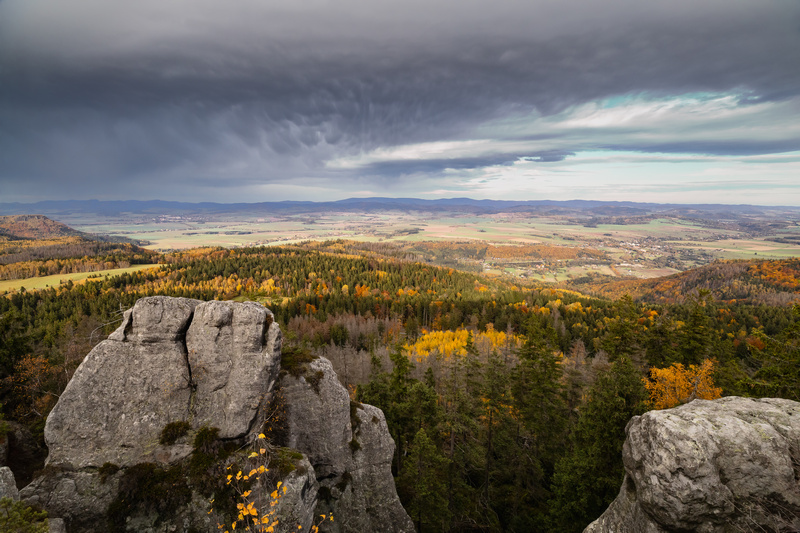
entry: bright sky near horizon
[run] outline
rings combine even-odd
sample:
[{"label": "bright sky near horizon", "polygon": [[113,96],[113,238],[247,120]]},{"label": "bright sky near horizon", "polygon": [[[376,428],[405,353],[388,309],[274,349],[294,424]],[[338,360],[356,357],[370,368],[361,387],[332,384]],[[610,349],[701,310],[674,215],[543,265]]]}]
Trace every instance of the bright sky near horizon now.
[{"label": "bright sky near horizon", "polygon": [[314,0],[298,2],[271,0],[144,0],[122,3],[99,0],[0,0],[0,202],[58,199],[150,199],[233,202],[332,200],[362,196],[437,198],[460,197],[520,200],[617,200],[670,203],[744,203],[768,205],[800,205],[800,3],[796,0],[529,0]]}]

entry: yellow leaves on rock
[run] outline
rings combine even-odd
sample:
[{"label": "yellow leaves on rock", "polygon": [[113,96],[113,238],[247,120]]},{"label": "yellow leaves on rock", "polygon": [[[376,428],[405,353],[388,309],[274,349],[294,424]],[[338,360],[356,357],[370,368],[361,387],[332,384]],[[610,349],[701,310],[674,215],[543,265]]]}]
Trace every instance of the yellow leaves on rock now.
[{"label": "yellow leaves on rock", "polygon": [[687,369],[681,363],[673,363],[669,368],[650,368],[650,378],[643,378],[644,384],[650,394],[650,401],[654,409],[661,409],[670,408],[697,399],[713,400],[721,397],[722,389],[714,385],[713,374],[716,363],[715,359],[705,359],[701,365],[690,365]]}]

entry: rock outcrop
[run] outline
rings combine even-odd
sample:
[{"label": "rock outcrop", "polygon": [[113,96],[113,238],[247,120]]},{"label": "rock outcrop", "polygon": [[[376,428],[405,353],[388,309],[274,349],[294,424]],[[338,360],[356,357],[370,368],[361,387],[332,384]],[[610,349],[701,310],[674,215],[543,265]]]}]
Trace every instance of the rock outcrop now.
[{"label": "rock outcrop", "polygon": [[0,468],[0,498],[9,498],[15,501],[19,501],[19,492],[17,488],[14,475],[10,468],[4,466]]},{"label": "rock outcrop", "polygon": [[189,447],[166,449],[158,445],[161,432],[169,422],[188,421],[195,430],[207,424],[219,427],[221,438],[244,437],[257,420],[258,407],[277,381],[280,358],[280,330],[264,307],[254,303],[240,304],[216,301],[204,302],[182,298],[150,297],[139,300],[132,310],[126,311],[122,325],[85,358],[49,416],[45,428],[45,438],[49,451],[47,464],[76,469],[101,466],[107,462],[125,467],[148,461],[168,463],[189,455]]},{"label": "rock outcrop", "polygon": [[391,532],[414,532],[414,525],[398,500],[391,472],[391,465],[395,445],[389,433],[383,412],[376,407],[351,401],[346,390],[339,382],[330,362],[322,357],[309,363],[304,376],[285,375],[281,381],[281,391],[287,407],[288,445],[305,453],[313,466],[321,488],[320,508],[318,514],[329,514],[344,518],[326,525],[325,531],[348,533],[372,531]]},{"label": "rock outcrop", "polygon": [[649,412],[628,422],[623,453],[626,475],[619,495],[602,516],[586,528],[585,533],[652,533],[691,531],[707,533],[749,531],[800,531],[800,404],[788,400],[728,397],[713,401],[697,400],[673,409]]},{"label": "rock outcrop", "polygon": [[[337,531],[414,531],[397,497],[389,467],[394,447],[380,409],[362,405],[352,417],[349,398],[326,359],[312,361],[313,386],[303,376],[280,379],[281,333],[270,312],[259,304],[153,297],[140,299],[132,309],[125,312],[122,325],[85,358],[49,416],[44,431],[49,454],[43,473],[20,492],[21,499],[44,508],[54,517],[64,518],[69,533],[103,530],[149,532],[218,531],[216,515],[210,511],[209,497],[225,485],[226,467],[236,464],[248,469],[249,452],[275,410],[276,401],[282,396],[287,414],[282,423],[288,438],[272,447],[281,465],[272,471],[283,471],[284,497],[276,501],[282,530],[309,529],[320,512],[332,511],[341,518],[322,529]],[[351,442],[360,434],[361,449],[353,450]],[[253,492],[270,493],[257,484]],[[174,430],[173,438],[165,439],[166,430]],[[276,447],[289,445],[297,451]]]}]

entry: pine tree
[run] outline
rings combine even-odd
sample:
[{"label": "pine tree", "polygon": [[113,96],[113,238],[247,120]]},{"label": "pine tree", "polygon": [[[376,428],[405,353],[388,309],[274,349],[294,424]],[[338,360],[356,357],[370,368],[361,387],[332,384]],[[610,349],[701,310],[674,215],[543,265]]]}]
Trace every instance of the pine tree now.
[{"label": "pine tree", "polygon": [[423,427],[415,435],[410,445],[408,456],[398,479],[399,491],[405,494],[404,505],[412,518],[416,523],[418,533],[430,531],[449,531],[450,515],[447,498],[446,474],[448,462],[428,436],[426,431]]},{"label": "pine tree", "polygon": [[639,415],[646,410],[647,393],[642,382],[641,375],[628,358],[620,358],[606,371],[599,375],[589,394],[589,399],[580,416],[572,438],[572,450],[558,462],[554,478],[554,497],[551,503],[552,530],[567,533],[582,531],[589,523],[600,515],[617,495],[624,476],[621,451],[625,438],[625,427],[632,416]]}]

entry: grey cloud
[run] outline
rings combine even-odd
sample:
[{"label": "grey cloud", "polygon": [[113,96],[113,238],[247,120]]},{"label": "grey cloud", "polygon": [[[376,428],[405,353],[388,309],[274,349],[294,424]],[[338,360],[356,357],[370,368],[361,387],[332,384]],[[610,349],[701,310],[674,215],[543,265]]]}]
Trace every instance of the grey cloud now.
[{"label": "grey cloud", "polygon": [[380,176],[394,177],[412,174],[437,174],[446,170],[466,170],[491,166],[509,166],[521,159],[537,162],[554,162],[563,161],[567,156],[575,154],[568,152],[549,151],[539,154],[529,155],[503,153],[488,156],[440,159],[423,159],[379,162],[364,166],[362,170],[365,174]]},{"label": "grey cloud", "polygon": [[[96,188],[118,179],[138,180],[145,185],[162,186],[166,175],[179,187],[194,180],[222,180],[231,186],[335,176],[324,164],[332,159],[410,143],[466,139],[476,127],[490,120],[536,111],[546,116],[594,99],[646,92],[668,96],[694,91],[736,91],[744,104],[797,97],[800,92],[800,4],[792,1],[766,0],[733,3],[726,0],[654,2],[611,0],[603,2],[368,1],[294,3],[247,0],[234,4],[208,0],[161,2],[149,0],[125,4],[95,0],[4,0],[0,5],[0,185],[23,189],[22,179],[42,184],[59,179]],[[508,163],[516,157],[533,157],[542,162],[559,160],[582,146],[565,145],[553,152],[490,155],[456,160],[376,163],[363,171],[387,177]],[[727,153],[768,153],[792,148],[793,139],[768,143],[757,140],[748,145],[635,144],[624,149]]]}]

